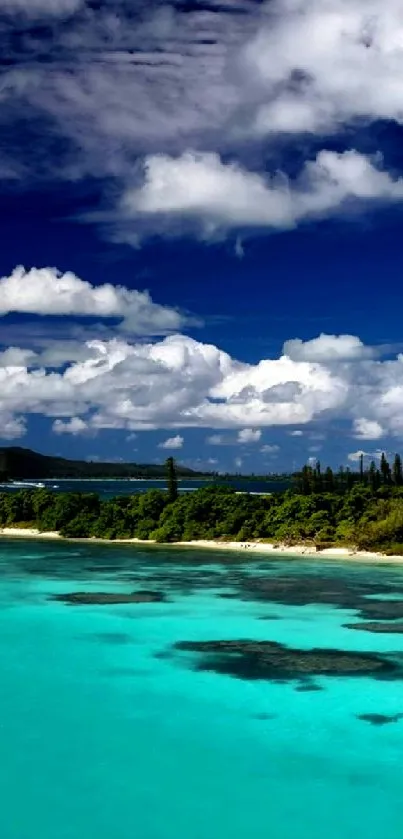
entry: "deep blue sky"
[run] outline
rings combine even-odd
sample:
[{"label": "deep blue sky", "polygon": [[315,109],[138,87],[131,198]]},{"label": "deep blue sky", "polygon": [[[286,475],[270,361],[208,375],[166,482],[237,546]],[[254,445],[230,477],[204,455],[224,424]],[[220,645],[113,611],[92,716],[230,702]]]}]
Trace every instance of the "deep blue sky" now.
[{"label": "deep blue sky", "polygon": [[[280,72],[285,79],[290,67],[266,69],[264,78],[241,79],[239,57],[257,37],[264,63],[277,25],[280,39],[291,22],[281,1],[275,22],[265,5],[253,2],[148,4],[36,0],[35,11],[26,1],[0,17],[0,32],[8,45],[2,69],[6,101],[2,116],[0,221],[2,230],[0,302],[0,352],[15,346],[38,354],[24,372],[8,354],[0,363],[5,379],[0,392],[0,444],[15,444],[70,456],[156,461],[170,452],[189,465],[256,472],[285,470],[317,457],[333,464],[354,462],[354,453],[363,450],[370,457],[402,447],[403,374],[397,357],[403,346],[401,322],[402,130],[398,123],[399,102],[387,99],[397,62],[384,82],[388,113],[369,98],[365,116],[354,90],[332,90],[334,114],[318,129],[313,111],[309,131],[274,131],[248,131],[258,113],[274,101],[271,73]],[[54,268],[62,275],[68,272],[95,288],[108,284],[149,292],[153,302],[184,313],[178,328],[153,331],[120,328],[124,311],[113,319],[89,312],[77,297],[66,314],[56,284],[50,312],[39,288],[36,303],[26,304],[26,289],[35,287],[36,275],[28,274],[10,302],[7,280],[18,264],[30,269]],[[231,367],[217,377],[212,357],[203,373],[197,359],[162,370],[156,383],[153,367],[129,367],[131,355],[93,390],[92,380],[72,391],[69,378],[74,365],[85,364],[86,340],[124,341],[127,346],[156,345],[172,332],[191,337],[203,347],[209,344],[231,356]],[[314,45],[292,70],[318,77],[312,101],[329,96]],[[265,364],[282,356],[284,343],[297,339],[308,343],[324,333],[330,341],[291,350],[287,368]],[[48,349],[73,344],[80,359],[63,358],[56,364],[38,357]],[[349,154],[367,166],[362,175],[344,168]],[[358,14],[352,38],[357,51],[364,25]],[[393,1],[386,17],[392,31],[400,20]],[[298,81],[293,108],[307,99],[306,88]],[[199,62],[204,51],[210,64],[204,87]],[[280,191],[289,176],[290,202]],[[127,62],[134,54],[142,56],[127,73]],[[315,164],[324,149],[330,156],[325,163]],[[332,0],[335,9],[345,11],[344,0]],[[339,335],[361,340],[353,348]],[[388,31],[376,45],[386,50]],[[368,66],[376,80],[376,56]],[[238,361],[247,364],[240,382]],[[158,448],[171,437],[174,448]],[[287,222],[279,213],[284,199]],[[312,210],[312,195],[322,208]],[[190,170],[184,159],[192,155]]]}]

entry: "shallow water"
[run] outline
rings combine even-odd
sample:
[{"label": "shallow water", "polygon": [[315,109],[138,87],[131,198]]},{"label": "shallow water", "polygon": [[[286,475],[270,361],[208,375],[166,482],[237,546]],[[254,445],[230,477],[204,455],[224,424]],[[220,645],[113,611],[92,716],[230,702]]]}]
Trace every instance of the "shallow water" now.
[{"label": "shallow water", "polygon": [[[350,631],[343,624],[359,621],[363,603],[379,600],[393,609],[403,595],[403,568],[285,559],[247,561],[236,556],[174,549],[10,541],[0,541],[0,743],[1,839],[132,839],[246,839],[356,839],[358,829],[366,839],[400,839],[403,834],[402,788],[403,720],[392,720],[403,711],[403,683],[400,669],[387,679],[336,675],[253,680],[218,673],[212,658],[210,670],[198,670],[202,657],[173,649],[176,642],[241,639],[276,641],[300,650],[321,648],[378,653],[399,663],[403,658],[403,635]],[[166,593],[166,602],[112,606],[69,605],[49,599],[52,595],[80,591],[131,592],[142,588]],[[269,594],[270,584],[286,578],[293,584],[286,593]],[[295,603],[302,585],[308,592],[304,603]],[[358,719],[363,715],[382,715],[369,720]]]}]

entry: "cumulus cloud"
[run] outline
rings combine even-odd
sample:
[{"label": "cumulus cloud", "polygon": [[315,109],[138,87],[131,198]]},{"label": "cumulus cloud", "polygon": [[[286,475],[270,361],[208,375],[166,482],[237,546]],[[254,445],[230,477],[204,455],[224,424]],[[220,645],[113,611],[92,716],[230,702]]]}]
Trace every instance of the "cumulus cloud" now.
[{"label": "cumulus cloud", "polygon": [[261,447],[260,451],[264,454],[268,454],[272,455],[278,453],[280,449],[280,447],[279,446],[274,444],[270,445],[271,444],[266,444]]},{"label": "cumulus cloud", "polygon": [[123,330],[139,335],[159,335],[176,330],[187,321],[177,310],[154,303],[147,291],[130,290],[124,286],[105,284],[94,286],[78,277],[72,272],[61,273],[55,268],[33,268],[27,271],[22,266],[15,268],[11,275],[0,278],[0,316],[15,312],[42,315],[111,318],[119,319]]},{"label": "cumulus cloud", "polygon": [[0,440],[6,440],[8,441],[20,438],[24,436],[26,432],[26,421],[24,417],[14,415],[11,413],[6,411],[0,410]]},{"label": "cumulus cloud", "polygon": [[159,448],[169,450],[182,449],[184,442],[184,438],[180,435],[176,435],[176,436],[168,438],[163,442],[159,444]]},{"label": "cumulus cloud", "polygon": [[[180,220],[199,225],[205,238],[229,228],[259,227],[273,229],[285,229],[295,226],[299,221],[337,212],[348,201],[359,202],[401,201],[403,197],[403,179],[395,179],[376,162],[354,150],[343,152],[321,151],[313,161],[309,161],[297,179],[291,182],[283,173],[271,178],[245,169],[236,163],[224,163],[216,153],[187,153],[175,158],[163,154],[147,156],[144,164],[145,174],[144,183],[136,188],[127,190],[122,200],[122,212],[126,219],[135,218],[159,220],[162,230]],[[340,336],[346,339],[352,336]]]},{"label": "cumulus cloud", "polygon": [[36,353],[29,349],[23,349],[10,346],[7,349],[0,353],[0,367],[7,367],[29,366],[31,362],[36,359]]},{"label": "cumulus cloud", "polygon": [[369,440],[381,438],[384,434],[382,426],[375,420],[370,420],[363,418],[357,418],[354,422],[354,429],[355,435],[358,439]]},{"label": "cumulus cloud", "polygon": [[299,437],[303,436],[303,432],[304,431],[296,429],[298,430],[293,430],[289,432],[289,435],[292,437]]},{"label": "cumulus cloud", "polygon": [[365,460],[370,460],[379,461],[384,453],[384,451],[380,449],[374,450],[376,451],[367,452],[360,450],[355,451],[348,454],[348,460],[355,464],[360,463],[361,457]]},{"label": "cumulus cloud", "polygon": [[79,417],[73,417],[67,421],[63,421],[59,419],[54,422],[52,426],[53,432],[59,435],[66,434],[70,434],[74,436],[77,436],[88,432],[88,426],[86,422]]},{"label": "cumulus cloud", "polygon": [[258,443],[262,435],[261,429],[243,428],[238,433],[237,442],[241,444]]},{"label": "cumulus cloud", "polygon": [[209,445],[213,445],[217,446],[231,444],[231,442],[228,437],[223,436],[225,435],[219,434],[212,434],[214,435],[209,435],[206,439],[206,443]]},{"label": "cumulus cloud", "polygon": [[294,134],[304,132],[323,134],[338,130],[341,125],[360,119],[370,121],[382,119],[403,121],[403,12],[400,0],[390,0],[386,3],[374,0],[276,0],[266,6],[267,20],[246,46],[243,57],[246,72],[251,72],[257,84],[266,91],[266,101],[259,105],[250,130],[260,135],[282,133]]},{"label": "cumulus cloud", "polygon": [[349,335],[328,335],[323,333],[314,339],[305,342],[300,339],[293,339],[285,342],[283,349],[284,354],[295,361],[320,362],[343,361],[353,361],[373,357],[374,353],[373,348],[364,345],[358,337]]},{"label": "cumulus cloud", "polygon": [[[189,427],[215,429],[205,442],[215,445],[259,442],[262,428],[281,426],[293,430],[317,419],[324,421],[342,419],[350,422],[352,435],[384,434],[399,437],[403,435],[403,354],[384,360],[361,353],[362,357],[346,360],[344,353],[338,362],[331,353],[327,360],[306,361],[300,344],[302,359],[294,360],[287,355],[263,359],[255,364],[244,363],[213,345],[200,342],[178,333],[159,340],[130,342],[125,337],[84,342],[82,353],[59,369],[44,366],[39,354],[28,365],[15,347],[6,364],[0,364],[0,415],[11,419],[38,413],[58,421],[54,424],[56,433],[81,433],[80,420],[93,432],[109,429],[132,431],[154,429],[182,429]],[[239,435],[228,433],[231,428]]]}]

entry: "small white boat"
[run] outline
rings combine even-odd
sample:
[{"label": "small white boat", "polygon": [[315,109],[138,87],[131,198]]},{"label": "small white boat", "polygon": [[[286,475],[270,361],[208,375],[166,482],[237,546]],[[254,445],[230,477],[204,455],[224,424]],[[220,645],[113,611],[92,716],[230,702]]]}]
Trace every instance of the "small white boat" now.
[{"label": "small white boat", "polygon": [[9,486],[16,488],[45,488],[45,484],[41,482],[17,481],[13,481]]}]

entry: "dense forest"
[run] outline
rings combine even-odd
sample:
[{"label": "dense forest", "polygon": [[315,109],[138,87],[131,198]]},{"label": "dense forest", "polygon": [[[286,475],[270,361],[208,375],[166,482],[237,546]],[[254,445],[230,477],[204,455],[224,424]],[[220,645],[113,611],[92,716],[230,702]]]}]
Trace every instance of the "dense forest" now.
[{"label": "dense forest", "polygon": [[403,553],[403,481],[401,460],[397,455],[392,467],[383,456],[379,469],[360,470],[352,475],[343,471],[337,474],[328,469],[322,474],[319,464],[314,468],[307,467],[296,477],[294,488],[267,496],[235,492],[231,487],[211,485],[190,493],[178,494],[176,472],[172,457],[167,462],[167,489],[150,491],[102,501],[95,493],[75,493],[57,494],[45,489],[26,490],[0,493],[0,526],[33,525],[44,531],[60,531],[63,536],[74,538],[94,537],[105,539],[137,538],[168,542],[199,539],[248,540],[260,539],[291,544],[304,542],[319,547],[329,547],[333,545],[353,545],[361,549],[378,550],[387,553]]}]

